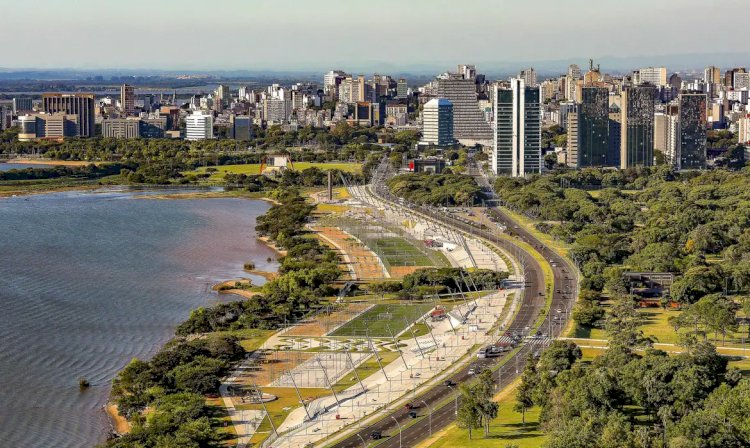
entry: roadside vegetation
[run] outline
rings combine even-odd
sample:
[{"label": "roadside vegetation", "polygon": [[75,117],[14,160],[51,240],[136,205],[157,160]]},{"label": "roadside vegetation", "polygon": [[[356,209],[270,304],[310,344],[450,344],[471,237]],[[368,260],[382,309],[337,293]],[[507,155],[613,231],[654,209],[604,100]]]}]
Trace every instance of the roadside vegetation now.
[{"label": "roadside vegetation", "polygon": [[404,174],[398,175],[388,180],[387,184],[393,194],[415,203],[437,206],[453,206],[458,205],[471,206],[479,202],[482,191],[471,176],[462,174],[439,174],[417,173],[415,174]]},{"label": "roadside vegetation", "polygon": [[[601,446],[624,447],[737,447],[750,445],[750,435],[741,430],[747,423],[748,394],[750,379],[743,379],[742,361],[719,354],[713,343],[738,342],[741,321],[737,317],[750,315],[750,261],[749,207],[750,195],[747,190],[750,174],[747,169],[678,173],[664,166],[621,171],[597,170],[560,171],[527,179],[497,179],[496,190],[510,209],[533,219],[538,231],[547,233],[568,247],[568,256],[582,269],[582,286],[573,315],[579,333],[595,334],[596,338],[606,339],[606,350],[588,350],[596,354],[583,362],[581,349],[569,341],[555,341],[550,349],[529,361],[516,394],[517,409],[540,408],[540,424],[547,437],[542,445],[547,448]],[[673,273],[676,279],[659,304],[665,309],[652,312],[642,310],[622,274],[627,271]],[[734,167],[745,160],[730,148],[723,166]],[[676,344],[669,353],[652,348],[657,340]]]}]

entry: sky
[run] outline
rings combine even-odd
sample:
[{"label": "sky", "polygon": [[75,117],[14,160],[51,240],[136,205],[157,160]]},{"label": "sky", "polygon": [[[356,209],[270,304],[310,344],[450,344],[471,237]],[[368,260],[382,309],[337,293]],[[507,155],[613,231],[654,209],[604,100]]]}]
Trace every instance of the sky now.
[{"label": "sky", "polygon": [[471,63],[491,68],[492,64],[592,58],[723,53],[750,53],[750,0],[38,0],[34,1],[0,0],[3,49],[0,53],[0,68],[67,68],[86,69],[111,68],[187,70],[324,70],[332,68],[359,70],[417,69]]}]

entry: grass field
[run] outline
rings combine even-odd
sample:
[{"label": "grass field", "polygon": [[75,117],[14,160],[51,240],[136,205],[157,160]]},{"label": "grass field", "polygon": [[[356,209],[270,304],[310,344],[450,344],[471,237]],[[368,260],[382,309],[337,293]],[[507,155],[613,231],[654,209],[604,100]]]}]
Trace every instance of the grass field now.
[{"label": "grass field", "polygon": [[[378,304],[342,326],[332,333],[331,336],[363,336],[368,335],[374,337],[390,337],[389,327],[394,336],[401,332],[415,321],[433,308],[432,304],[397,305],[385,304]],[[406,336],[411,337],[407,332]]]},{"label": "grass field", "polygon": [[[261,392],[276,395],[278,399],[265,404],[275,426],[280,426],[292,410],[300,406],[299,400],[294,388],[280,388],[264,387]],[[271,431],[271,425],[266,417],[251,440],[251,444],[259,444],[269,436]],[[305,388],[302,393],[303,399],[307,400],[329,395],[331,391],[321,388]],[[262,410],[263,406],[259,404],[244,404],[236,407],[240,410],[247,409]]]},{"label": "grass field", "polygon": [[381,257],[387,266],[433,266],[432,260],[408,242],[402,238],[394,237],[383,237],[372,242],[371,249]]},{"label": "grass field", "polygon": [[472,440],[469,439],[467,430],[458,428],[455,424],[451,424],[446,430],[442,431],[432,444],[419,444],[420,448],[428,446],[432,448],[451,448],[467,446],[474,448],[502,448],[509,445],[521,448],[539,448],[546,438],[539,426],[539,408],[533,408],[526,411],[525,424],[522,423],[522,415],[512,409],[515,403],[515,391],[506,394],[498,401],[499,407],[498,416],[490,423],[490,435],[484,439],[482,429],[474,430],[472,434]]},{"label": "grass field", "polygon": [[[184,173],[185,174],[200,174],[204,173],[210,168],[219,170],[213,174],[207,179],[210,181],[223,180],[225,173],[256,175],[260,173],[260,164],[241,164],[239,165],[223,165],[198,168],[197,170]],[[360,173],[362,165],[357,163],[323,163],[295,162],[294,169],[298,171],[302,171],[308,168],[315,167],[325,171],[326,170],[336,169],[347,172],[354,173]]]},{"label": "grass field", "polygon": [[[653,308],[645,308],[638,310],[644,319],[644,324],[640,326],[645,336],[649,336],[654,338],[655,342],[666,344],[679,344],[679,339],[678,334],[668,322],[670,317],[679,315],[681,311],[671,309]],[[743,347],[742,341],[748,339],[746,327],[742,326],[737,333],[728,332],[724,341],[720,333],[718,336],[713,333],[708,334],[708,340],[718,347]],[[604,330],[596,328],[589,329],[576,326],[570,334],[570,337],[590,339],[607,339],[607,335]],[[691,329],[680,329],[680,333],[687,333]],[[603,306],[607,308],[606,302]]]},{"label": "grass field", "polygon": [[272,330],[250,329],[244,329],[242,330],[237,330],[222,332],[217,332],[212,334],[219,335],[225,335],[234,336],[238,338],[241,346],[249,353],[258,349],[274,331]]}]

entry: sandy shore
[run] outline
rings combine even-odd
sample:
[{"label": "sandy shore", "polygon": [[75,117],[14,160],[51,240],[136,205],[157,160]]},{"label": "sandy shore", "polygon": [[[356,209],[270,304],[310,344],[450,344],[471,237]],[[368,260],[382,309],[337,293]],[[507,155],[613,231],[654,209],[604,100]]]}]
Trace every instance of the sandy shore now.
[{"label": "sandy shore", "polygon": [[75,161],[61,160],[42,159],[30,158],[17,158],[6,161],[7,163],[30,164],[40,165],[61,166],[86,166],[90,164],[102,164],[102,162]]},{"label": "sandy shore", "polygon": [[257,239],[261,241],[280,255],[282,256],[286,256],[288,251],[278,248],[273,242],[272,243],[268,237],[262,236],[264,237],[257,237]]},{"label": "sandy shore", "polygon": [[114,431],[118,434],[125,434],[129,432],[131,428],[130,424],[125,417],[119,414],[117,404],[108,403],[106,406],[106,411],[113,425]]},{"label": "sandy shore", "polygon": [[268,281],[272,281],[278,277],[278,273],[276,272],[272,272],[256,270],[250,270],[246,269],[244,270],[250,274],[257,275],[262,277]]},{"label": "sandy shore", "polygon": [[251,281],[247,279],[231,279],[214,285],[212,289],[220,294],[232,294],[240,296],[248,299],[260,294],[260,291],[253,291],[245,289],[237,288],[235,287],[238,283],[242,285],[252,285]]}]

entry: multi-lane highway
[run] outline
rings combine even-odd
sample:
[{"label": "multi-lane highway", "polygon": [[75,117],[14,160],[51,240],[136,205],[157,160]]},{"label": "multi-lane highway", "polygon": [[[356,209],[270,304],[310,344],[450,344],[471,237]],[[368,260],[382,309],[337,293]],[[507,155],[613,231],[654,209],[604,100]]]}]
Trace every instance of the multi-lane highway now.
[{"label": "multi-lane highway", "polygon": [[[525,287],[519,311],[507,331],[527,336],[518,350],[504,357],[478,360],[463,368],[450,378],[454,386],[438,385],[418,396],[410,403],[416,407],[417,419],[413,418],[405,407],[394,410],[382,419],[331,445],[335,448],[350,448],[375,445],[384,448],[411,447],[452,422],[455,418],[457,385],[472,379],[469,369],[480,365],[485,368],[492,368],[499,389],[507,386],[515,380],[523,369],[529,355],[538,353],[545,347],[550,339],[558,336],[564,327],[576,293],[577,281],[575,268],[497,208],[488,211],[498,223],[503,225],[513,234],[533,247],[550,264],[553,276],[551,291],[547,291],[544,271],[537,258],[509,239],[499,238],[497,230],[456,218],[437,209],[410,204],[398,205],[398,199],[391,196],[381,179],[376,178],[371,191],[394,206],[405,206],[434,220],[490,242],[516,257],[516,262],[524,266]],[[547,316],[537,330],[534,326],[541,314]],[[547,292],[552,294],[551,306],[547,309]],[[372,440],[373,433],[380,433],[384,439]]]}]

